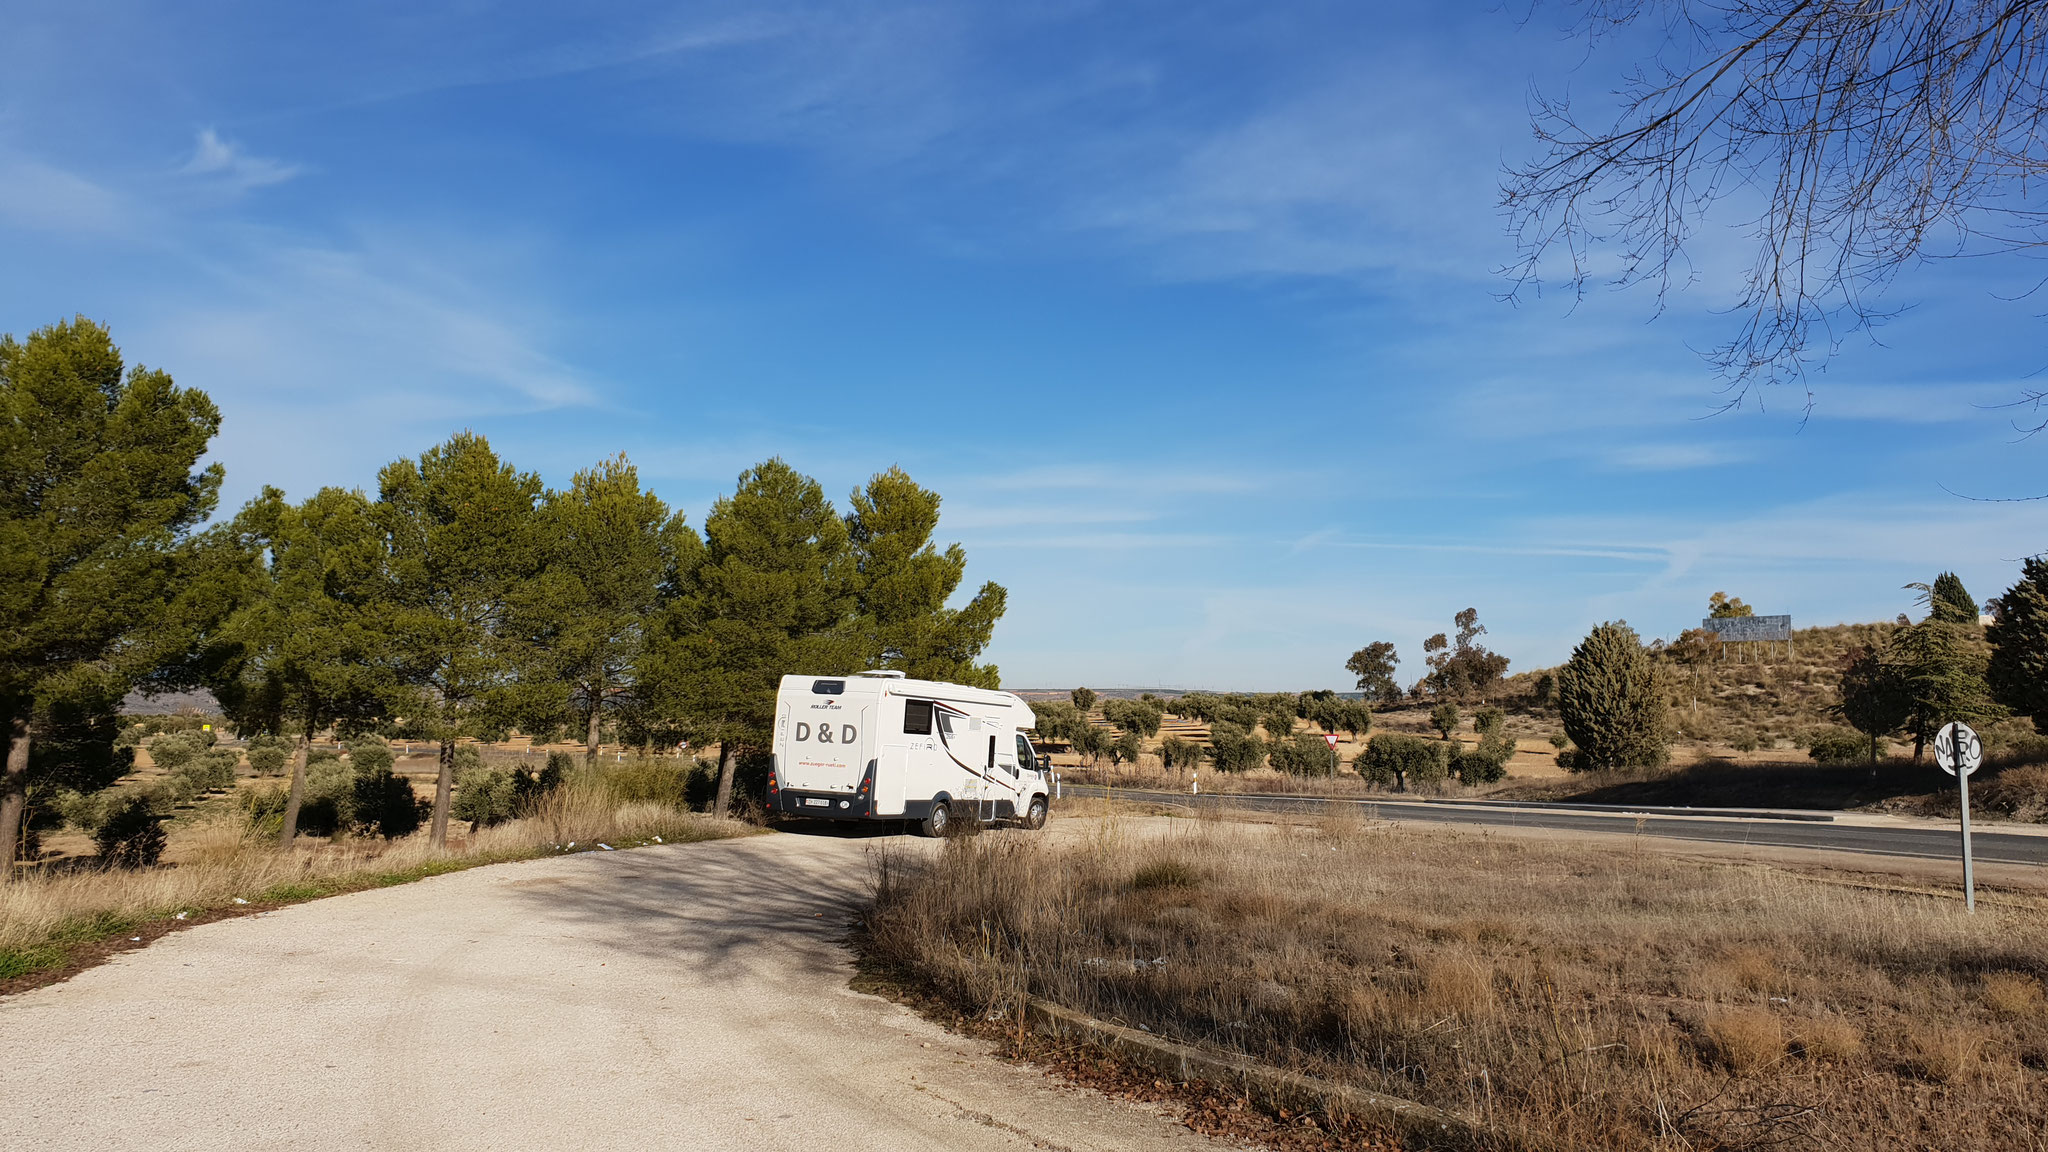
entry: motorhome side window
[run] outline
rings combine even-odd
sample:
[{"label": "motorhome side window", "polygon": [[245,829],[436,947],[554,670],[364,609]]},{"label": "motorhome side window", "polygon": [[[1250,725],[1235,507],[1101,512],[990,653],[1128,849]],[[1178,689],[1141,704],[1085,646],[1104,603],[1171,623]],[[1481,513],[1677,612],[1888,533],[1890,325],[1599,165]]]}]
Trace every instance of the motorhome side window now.
[{"label": "motorhome side window", "polygon": [[933,704],[928,701],[907,700],[905,704],[905,716],[903,730],[906,734],[930,735],[932,730]]},{"label": "motorhome side window", "polygon": [[1019,734],[1015,736],[1017,761],[1022,768],[1027,771],[1037,771],[1038,767],[1033,749],[1025,736]]}]

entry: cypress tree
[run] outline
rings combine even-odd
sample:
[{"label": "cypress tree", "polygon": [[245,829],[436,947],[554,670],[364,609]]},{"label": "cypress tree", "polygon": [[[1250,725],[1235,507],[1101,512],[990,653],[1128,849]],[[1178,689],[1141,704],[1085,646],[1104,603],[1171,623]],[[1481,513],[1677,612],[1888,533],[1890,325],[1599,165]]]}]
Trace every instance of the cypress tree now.
[{"label": "cypress tree", "polygon": [[2030,716],[2037,731],[2048,735],[2048,561],[2038,557],[2024,561],[2021,579],[1998,600],[1996,618],[1985,633],[1992,647],[1986,678],[1997,701],[2014,712]]},{"label": "cypress tree", "polygon": [[1976,625],[1980,617],[1978,605],[1957,576],[1951,572],[1943,572],[1936,579],[1927,594],[1931,618],[1943,622],[1964,625]]},{"label": "cypress tree", "polygon": [[1564,730],[1578,750],[1578,770],[1647,768],[1663,764],[1667,756],[1666,708],[1654,665],[1634,630],[1624,622],[1607,622],[1594,629],[1558,672],[1558,705]]}]

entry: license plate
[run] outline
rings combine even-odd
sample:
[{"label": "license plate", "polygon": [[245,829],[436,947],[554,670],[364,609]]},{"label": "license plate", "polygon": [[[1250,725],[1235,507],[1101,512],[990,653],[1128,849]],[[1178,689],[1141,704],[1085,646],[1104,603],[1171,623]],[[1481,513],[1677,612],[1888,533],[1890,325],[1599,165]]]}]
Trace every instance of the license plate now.
[{"label": "license plate", "polygon": [[830,800],[821,798],[804,798],[804,806],[826,807],[830,807]]}]

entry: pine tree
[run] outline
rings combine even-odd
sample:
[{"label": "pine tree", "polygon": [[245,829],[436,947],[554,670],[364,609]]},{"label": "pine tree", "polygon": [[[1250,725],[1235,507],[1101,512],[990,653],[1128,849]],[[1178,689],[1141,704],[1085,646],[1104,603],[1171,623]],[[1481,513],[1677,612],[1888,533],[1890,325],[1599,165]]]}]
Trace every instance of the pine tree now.
[{"label": "pine tree", "polygon": [[1910,715],[1910,700],[1898,669],[1885,660],[1885,653],[1865,645],[1850,652],[1844,664],[1840,686],[1841,702],[1834,711],[1869,739],[1870,761],[1875,771],[1879,740],[1903,726]]},{"label": "pine tree", "polygon": [[2048,735],[2048,561],[2038,557],[2024,561],[2021,579],[1998,600],[1994,623],[1985,631],[1992,648],[1986,677],[1996,700],[2016,713],[2031,716],[2037,731]]},{"label": "pine tree", "polygon": [[1892,668],[1907,702],[1905,726],[1914,738],[1914,761],[1921,759],[1926,742],[1951,720],[1972,723],[1998,718],[2003,711],[1992,698],[1985,676],[1988,659],[1973,615],[1968,625],[1932,615],[1925,621],[1896,630],[1888,643],[1885,660]]},{"label": "pine tree", "polygon": [[930,542],[939,518],[940,496],[915,484],[900,468],[872,476],[866,487],[851,494],[852,510],[846,518],[854,565],[859,658],[866,666],[895,668],[914,678],[998,688],[997,668],[976,663],[1006,605],[1006,589],[992,582],[985,583],[967,604],[955,610],[946,606],[963,579],[967,556],[957,543],[940,552]]},{"label": "pine tree", "polygon": [[856,669],[859,645],[846,626],[856,597],[847,529],[816,482],[777,458],[742,473],[734,495],[718,500],[705,520],[705,552],[665,617],[663,636],[649,664],[661,712],[683,718],[699,738],[720,744],[719,771],[714,811],[722,815],[730,809],[737,755],[769,748],[776,689],[783,674],[842,675]]},{"label": "pine tree", "polygon": [[1634,630],[1624,622],[1608,622],[1594,629],[1558,672],[1558,706],[1565,733],[1579,750],[1577,768],[1584,770],[1633,769],[1662,765],[1667,755],[1665,703],[1654,665]]},{"label": "pine tree", "polygon": [[383,718],[400,689],[392,668],[390,644],[381,615],[387,578],[385,544],[369,501],[359,492],[327,488],[295,508],[276,488],[268,488],[240,512],[232,527],[248,552],[266,557],[243,606],[226,621],[215,643],[210,684],[225,713],[245,735],[297,734],[280,842],[288,846],[296,836],[311,739],[332,725],[346,732],[366,730]]},{"label": "pine tree", "polygon": [[223,471],[218,464],[198,467],[221,418],[204,392],[176,386],[169,374],[138,365],[128,370],[105,328],[80,318],[32,332],[25,342],[0,336],[0,744],[0,882],[11,876],[32,783],[64,774],[92,788],[112,781],[127,765],[112,747],[118,701],[138,681],[166,687],[187,670],[197,638],[232,600],[236,558],[223,554],[219,537],[194,534],[214,507]]},{"label": "pine tree", "polygon": [[537,536],[548,565],[518,593],[515,629],[526,652],[522,662],[537,691],[547,686],[539,714],[526,720],[528,727],[554,726],[553,716],[570,715],[584,740],[587,763],[596,761],[605,719],[640,703],[640,665],[648,645],[648,628],[678,590],[677,579],[694,563],[702,545],[679,512],[672,515],[663,501],[640,487],[636,469],[621,455],[575,475],[568,491],[547,493],[539,513]]},{"label": "pine tree", "polygon": [[388,543],[387,625],[396,674],[413,692],[402,712],[410,729],[439,744],[439,768],[431,827],[432,844],[444,845],[453,784],[456,742],[463,737],[501,738],[511,717],[528,713],[534,706],[517,674],[522,651],[512,630],[514,607],[546,557],[536,534],[536,502],[543,490],[539,478],[503,463],[483,437],[465,431],[413,460],[398,460],[382,470],[374,516]]}]

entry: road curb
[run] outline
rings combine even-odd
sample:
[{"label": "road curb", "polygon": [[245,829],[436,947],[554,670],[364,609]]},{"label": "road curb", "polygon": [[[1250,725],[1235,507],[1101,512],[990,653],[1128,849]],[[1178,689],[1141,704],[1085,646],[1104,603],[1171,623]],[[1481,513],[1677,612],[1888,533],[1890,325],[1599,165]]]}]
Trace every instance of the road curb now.
[{"label": "road curb", "polygon": [[1647,815],[1777,820],[1794,822],[1831,823],[1836,821],[1835,814],[1798,810],[1784,810],[1671,806],[1640,806],[1558,802],[1489,800],[1481,798],[1452,798],[1448,799],[1427,799],[1420,802],[1445,806],[1476,807],[1575,812],[1603,815]]},{"label": "road curb", "polygon": [[1054,1036],[1084,1040],[1180,1081],[1197,1080],[1236,1087],[1267,1103],[1294,1111],[1344,1115],[1389,1124],[1400,1132],[1408,1146],[1435,1149],[1469,1149],[1477,1146],[1478,1126],[1468,1118],[1424,1104],[1277,1069],[1240,1056],[1167,1040],[1146,1032],[1103,1021],[1053,1003],[1034,1000],[1026,1004],[1027,1017],[1037,1030]]},{"label": "road curb", "polygon": [[[1362,805],[1406,804],[1464,808],[1547,811],[1621,817],[1637,815],[1765,820],[1805,823],[1834,823],[1838,818],[1832,813],[1791,810],[1612,805],[1557,802],[1489,800],[1482,798],[1434,798],[1398,795],[1380,797],[1320,796],[1280,793],[1238,792],[1208,792],[1197,795],[1132,788],[1114,790],[1135,797],[1189,804],[1260,800]],[[1072,785],[1068,791],[1092,790],[1088,794],[1103,795],[1106,785]]]}]

